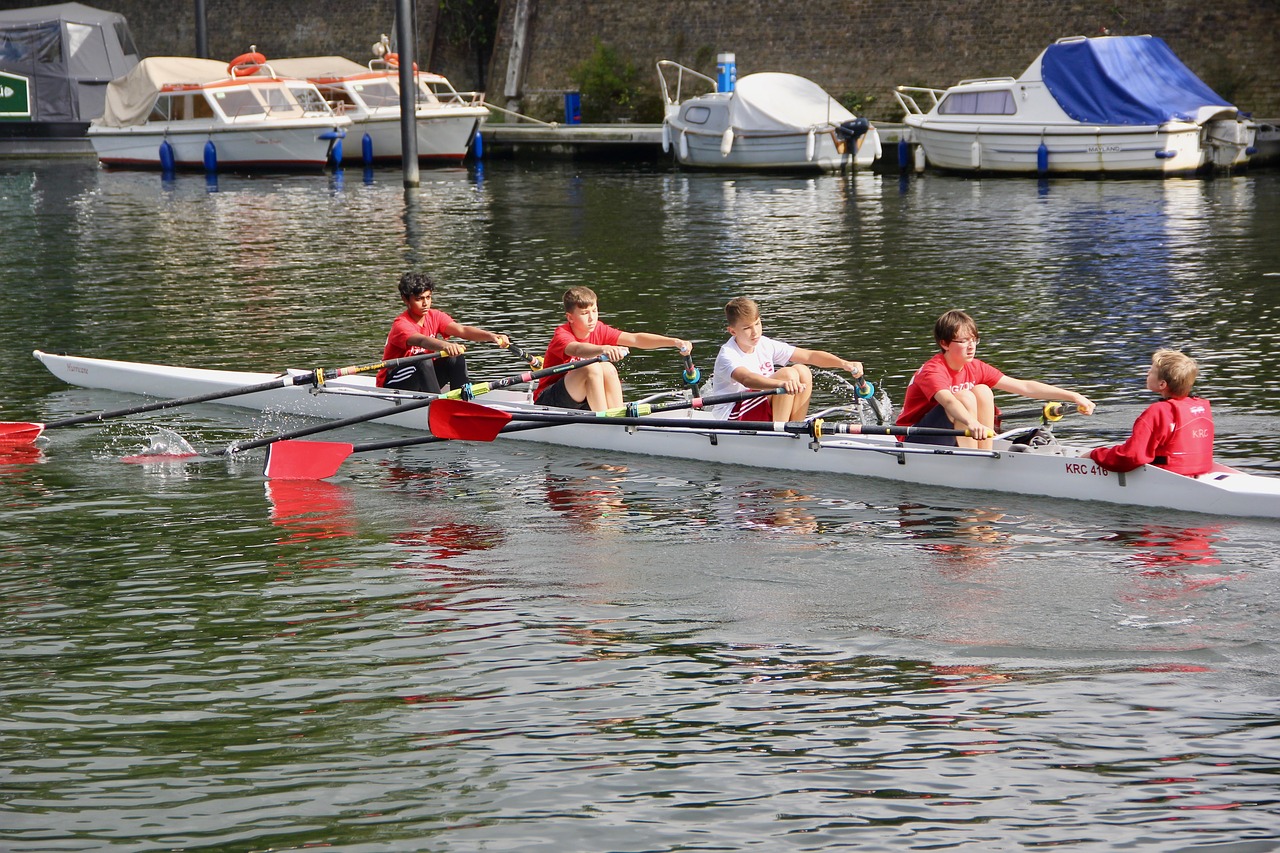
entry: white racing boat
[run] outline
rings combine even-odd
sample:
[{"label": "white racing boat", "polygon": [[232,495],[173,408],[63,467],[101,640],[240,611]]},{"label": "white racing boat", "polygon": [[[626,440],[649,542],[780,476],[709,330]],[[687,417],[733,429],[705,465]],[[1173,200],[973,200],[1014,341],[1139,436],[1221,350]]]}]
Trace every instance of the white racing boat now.
[{"label": "white racing boat", "polygon": [[[1000,439],[992,452],[900,444],[890,437],[793,434],[763,425],[757,432],[698,427],[711,418],[698,411],[662,412],[663,426],[628,426],[597,417],[586,423],[558,424],[500,434],[503,440],[534,441],[606,452],[646,454],[728,464],[876,478],[931,486],[980,490],[1234,516],[1280,518],[1280,479],[1226,468],[1193,479],[1148,465],[1124,475],[1106,471],[1087,458],[1088,448],[1052,444],[1035,448]],[[187,368],[33,352],[55,376],[71,385],[158,397],[181,397],[260,384],[276,378],[271,374]],[[220,402],[249,409],[329,419],[349,418],[421,400],[424,395],[375,388],[369,376],[347,376],[310,387],[298,385],[228,398]],[[551,413],[572,418],[574,413],[532,405],[528,391],[495,390],[476,400],[513,414]],[[428,417],[422,407],[381,418],[378,422],[426,432]]]}]

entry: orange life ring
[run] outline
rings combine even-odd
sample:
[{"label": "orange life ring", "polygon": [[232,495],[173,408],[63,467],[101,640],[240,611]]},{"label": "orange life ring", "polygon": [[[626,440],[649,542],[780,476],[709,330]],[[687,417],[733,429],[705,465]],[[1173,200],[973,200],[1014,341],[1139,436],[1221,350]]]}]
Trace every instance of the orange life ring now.
[{"label": "orange life ring", "polygon": [[[388,66],[395,68],[399,68],[399,58],[397,53],[388,53],[383,57]],[[413,63],[413,72],[417,74],[418,68],[417,63]]]},{"label": "orange life ring", "polygon": [[267,62],[266,58],[262,53],[254,52],[249,52],[236,57],[228,63],[228,71],[235,77],[242,77],[252,75],[263,65]]}]

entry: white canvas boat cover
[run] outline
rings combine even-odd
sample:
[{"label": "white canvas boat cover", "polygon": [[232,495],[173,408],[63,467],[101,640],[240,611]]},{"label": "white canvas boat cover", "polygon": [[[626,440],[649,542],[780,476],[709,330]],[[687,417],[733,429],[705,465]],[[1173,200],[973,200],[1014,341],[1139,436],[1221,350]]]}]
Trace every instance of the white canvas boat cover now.
[{"label": "white canvas boat cover", "polygon": [[776,72],[763,72],[744,76],[737,81],[730,105],[730,124],[736,131],[751,132],[807,131],[811,126],[829,124],[837,125],[856,117],[813,81],[793,74]]},{"label": "white canvas boat cover", "polygon": [[313,56],[278,59],[269,59],[267,65],[279,76],[305,79],[346,77],[371,72],[369,67],[340,56]]},{"label": "white canvas boat cover", "polygon": [[112,81],[107,87],[106,106],[99,124],[110,127],[126,127],[145,123],[160,91],[165,85],[190,84],[199,85],[230,78],[227,63],[215,60],[183,57],[151,57],[142,59],[137,66],[125,76]]}]

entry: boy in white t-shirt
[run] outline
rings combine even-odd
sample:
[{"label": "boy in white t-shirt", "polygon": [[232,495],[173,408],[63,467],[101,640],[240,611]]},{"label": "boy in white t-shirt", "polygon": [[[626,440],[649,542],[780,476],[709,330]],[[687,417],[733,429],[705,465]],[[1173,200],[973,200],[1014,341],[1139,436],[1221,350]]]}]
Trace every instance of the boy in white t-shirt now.
[{"label": "boy in white t-shirt", "polygon": [[847,370],[856,381],[864,374],[861,362],[845,360],[826,351],[802,349],[764,336],[757,302],[745,297],[735,297],[725,305],[727,330],[733,337],[720,348],[715,364],[712,394],[726,394],[750,390],[787,389],[785,394],[720,405],[715,412],[716,417],[750,421],[798,421],[806,417],[812,390],[812,376],[809,366]]}]

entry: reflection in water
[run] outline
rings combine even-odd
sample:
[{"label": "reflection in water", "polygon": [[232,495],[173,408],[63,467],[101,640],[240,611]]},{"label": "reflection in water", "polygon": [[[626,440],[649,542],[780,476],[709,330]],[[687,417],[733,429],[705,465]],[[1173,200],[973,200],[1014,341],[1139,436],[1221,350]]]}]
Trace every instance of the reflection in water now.
[{"label": "reflection in water", "polygon": [[581,466],[597,473],[578,476],[567,476],[548,472],[545,481],[546,505],[567,517],[577,531],[598,530],[625,525],[629,512],[620,484],[625,481],[628,469],[624,466],[598,465]]},{"label": "reflection in water", "polygon": [[776,530],[796,534],[806,534],[818,532],[818,521],[808,506],[816,500],[813,495],[805,494],[789,488],[775,489],[751,489],[738,492],[734,497],[737,507],[734,513],[735,523],[742,529]]},{"label": "reflection in water", "polygon": [[346,488],[324,481],[292,480],[267,480],[264,485],[272,523],[286,533],[280,544],[304,545],[312,541],[356,536],[357,531],[353,516],[352,500]]}]

